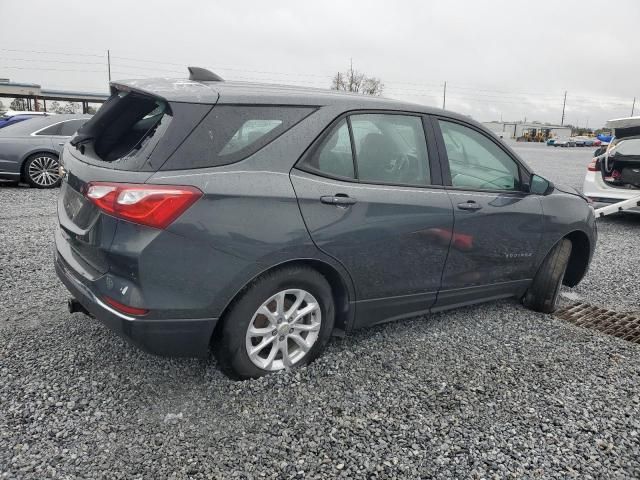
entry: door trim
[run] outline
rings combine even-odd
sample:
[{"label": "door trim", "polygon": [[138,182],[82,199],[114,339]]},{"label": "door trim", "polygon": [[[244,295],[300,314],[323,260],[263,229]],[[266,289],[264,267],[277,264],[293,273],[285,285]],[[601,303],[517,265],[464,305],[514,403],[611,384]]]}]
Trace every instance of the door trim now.
[{"label": "door trim", "polygon": [[431,308],[431,312],[435,312],[498,299],[524,295],[526,290],[533,280],[529,278],[525,279],[496,283],[487,285],[473,286],[439,291],[435,305]]},{"label": "door trim", "polygon": [[418,316],[422,314],[428,314],[437,297],[437,292],[420,293],[374,299],[361,300],[355,302],[356,310],[354,325],[354,329],[367,327],[396,320]]}]

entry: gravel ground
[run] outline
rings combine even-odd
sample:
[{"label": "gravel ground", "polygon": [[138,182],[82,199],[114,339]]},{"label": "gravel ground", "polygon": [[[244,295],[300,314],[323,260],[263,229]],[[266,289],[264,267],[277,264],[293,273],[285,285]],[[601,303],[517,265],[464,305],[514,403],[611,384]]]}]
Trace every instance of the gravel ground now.
[{"label": "gravel ground", "polygon": [[[372,328],[331,342],[325,355],[309,367],[248,382],[231,382],[219,372],[213,360],[181,360],[153,357],[134,349],[94,321],[65,312],[66,291],[57,284],[51,265],[51,235],[55,220],[55,192],[0,186],[0,392],[0,478],[429,478],[640,478],[640,347],[524,309],[514,301],[487,304]],[[638,310],[640,290],[630,286],[640,262],[637,254],[623,259],[624,252],[638,251],[640,221],[628,216],[600,220],[600,243],[589,277],[567,295],[614,309]],[[548,149],[537,144],[515,146],[535,169],[552,180],[580,187],[591,149]]]}]

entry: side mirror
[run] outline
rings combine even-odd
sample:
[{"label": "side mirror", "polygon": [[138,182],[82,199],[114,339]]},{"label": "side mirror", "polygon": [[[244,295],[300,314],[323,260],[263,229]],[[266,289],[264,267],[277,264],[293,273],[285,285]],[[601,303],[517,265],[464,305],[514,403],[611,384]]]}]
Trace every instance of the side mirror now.
[{"label": "side mirror", "polygon": [[528,191],[535,194],[542,195],[548,195],[553,191],[554,187],[553,183],[546,179],[536,174],[532,174],[530,178],[530,182]]}]

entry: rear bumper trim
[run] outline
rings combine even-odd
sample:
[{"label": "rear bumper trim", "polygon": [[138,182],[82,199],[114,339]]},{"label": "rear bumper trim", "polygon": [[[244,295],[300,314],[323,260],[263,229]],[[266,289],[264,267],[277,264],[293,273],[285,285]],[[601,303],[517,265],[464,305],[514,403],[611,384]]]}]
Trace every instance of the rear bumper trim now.
[{"label": "rear bumper trim", "polygon": [[155,319],[131,317],[115,310],[103,302],[91,291],[89,287],[74,276],[67,268],[59,252],[55,251],[55,266],[56,274],[72,295],[90,314],[113,331],[134,345],[149,353],[165,356],[192,357],[206,357],[209,353],[209,343],[218,319],[214,318],[194,319]]}]

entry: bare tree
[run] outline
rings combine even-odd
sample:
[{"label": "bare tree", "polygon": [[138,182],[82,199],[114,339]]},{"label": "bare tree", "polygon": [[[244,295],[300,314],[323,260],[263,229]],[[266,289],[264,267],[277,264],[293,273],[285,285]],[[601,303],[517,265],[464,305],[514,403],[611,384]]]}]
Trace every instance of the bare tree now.
[{"label": "bare tree", "polygon": [[10,108],[11,110],[20,111],[26,111],[27,109],[27,103],[25,99],[23,98],[15,98],[10,104]]},{"label": "bare tree", "polygon": [[67,103],[63,108],[63,113],[67,113],[74,114],[78,112],[79,111],[79,107],[77,103],[73,102],[67,102]]},{"label": "bare tree", "polygon": [[62,107],[58,101],[54,100],[49,104],[48,111],[54,113],[64,113],[63,107]]},{"label": "bare tree", "polygon": [[331,90],[337,90],[358,93],[369,95],[378,96],[382,94],[384,86],[379,78],[369,77],[353,68],[353,63],[351,63],[349,69],[345,72],[337,72],[332,81]]}]

